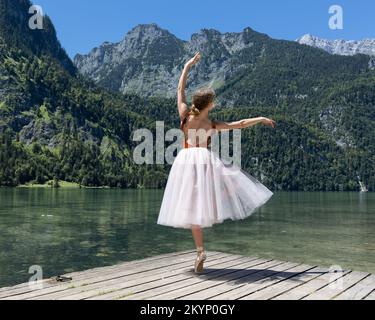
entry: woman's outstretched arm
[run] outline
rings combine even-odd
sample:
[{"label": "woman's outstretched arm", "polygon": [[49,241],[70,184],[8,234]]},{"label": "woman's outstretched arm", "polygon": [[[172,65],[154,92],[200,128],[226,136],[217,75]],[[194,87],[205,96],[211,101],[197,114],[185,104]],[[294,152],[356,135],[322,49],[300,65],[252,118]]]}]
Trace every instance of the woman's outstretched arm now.
[{"label": "woman's outstretched arm", "polygon": [[230,122],[225,122],[215,121],[216,127],[216,129],[220,131],[221,130],[241,129],[256,125],[256,124],[261,123],[272,127],[275,128],[276,124],[277,123],[273,120],[265,117],[258,117],[254,118],[244,119],[238,121]]},{"label": "woman's outstretched arm", "polygon": [[178,108],[179,114],[181,119],[185,116],[188,111],[187,103],[186,99],[185,90],[189,69],[194,65],[200,60],[201,56],[199,52],[197,52],[193,58],[188,61],[185,65],[181,75],[180,78],[178,86]]}]

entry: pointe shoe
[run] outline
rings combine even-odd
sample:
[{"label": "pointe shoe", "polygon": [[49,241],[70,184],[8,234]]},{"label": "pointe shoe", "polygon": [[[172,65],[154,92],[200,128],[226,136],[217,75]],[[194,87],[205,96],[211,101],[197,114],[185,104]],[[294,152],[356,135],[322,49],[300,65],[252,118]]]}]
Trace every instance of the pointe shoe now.
[{"label": "pointe shoe", "polygon": [[207,257],[205,252],[202,250],[203,251],[198,251],[196,261],[195,259],[195,264],[194,271],[197,273],[199,273],[203,271],[203,267],[204,261],[205,261]]}]

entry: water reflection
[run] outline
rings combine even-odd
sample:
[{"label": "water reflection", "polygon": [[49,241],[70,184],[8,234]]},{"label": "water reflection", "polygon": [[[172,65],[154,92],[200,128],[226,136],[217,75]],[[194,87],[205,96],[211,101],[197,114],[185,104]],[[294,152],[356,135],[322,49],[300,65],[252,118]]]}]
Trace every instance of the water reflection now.
[{"label": "water reflection", "polygon": [[[0,189],[0,287],[27,281],[29,265],[39,265],[43,267],[44,277],[141,258],[157,254],[194,248],[190,231],[156,225],[163,190],[57,189]],[[375,198],[373,193],[297,192],[292,193],[277,192],[266,205],[259,209],[256,214],[242,221],[229,221],[205,230],[206,249],[306,263],[324,265],[338,264],[345,268],[375,272],[375,244],[373,235],[375,228]]]}]

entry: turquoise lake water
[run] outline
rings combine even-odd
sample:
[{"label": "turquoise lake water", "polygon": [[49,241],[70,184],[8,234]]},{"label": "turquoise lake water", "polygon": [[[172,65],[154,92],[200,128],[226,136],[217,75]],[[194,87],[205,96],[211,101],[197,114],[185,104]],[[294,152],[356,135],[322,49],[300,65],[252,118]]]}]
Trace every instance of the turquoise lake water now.
[{"label": "turquoise lake water", "polygon": [[[108,265],[174,251],[194,249],[191,231],[157,225],[156,222],[164,190],[76,189],[49,189],[5,188],[0,190],[0,287],[26,282],[31,275],[27,273],[31,265],[41,265],[44,278],[73,271]],[[229,220],[210,229],[205,229],[205,249],[262,257],[326,266],[335,265],[360,271],[367,271],[375,273],[375,193],[339,192],[275,192],[272,198],[249,218],[238,221]]]}]

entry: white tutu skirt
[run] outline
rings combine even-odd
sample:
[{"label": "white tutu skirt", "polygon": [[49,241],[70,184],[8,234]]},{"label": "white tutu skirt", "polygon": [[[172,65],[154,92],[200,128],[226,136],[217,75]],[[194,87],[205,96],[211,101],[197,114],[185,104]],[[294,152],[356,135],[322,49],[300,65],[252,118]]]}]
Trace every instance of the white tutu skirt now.
[{"label": "white tutu skirt", "polygon": [[273,194],[270,190],[256,179],[235,165],[227,165],[212,151],[204,147],[193,147],[180,150],[172,165],[165,190],[157,222],[159,224],[179,228],[190,228],[194,225],[198,225],[203,228],[217,223],[221,223],[226,219],[238,220],[248,217],[258,208],[268,201]]}]

